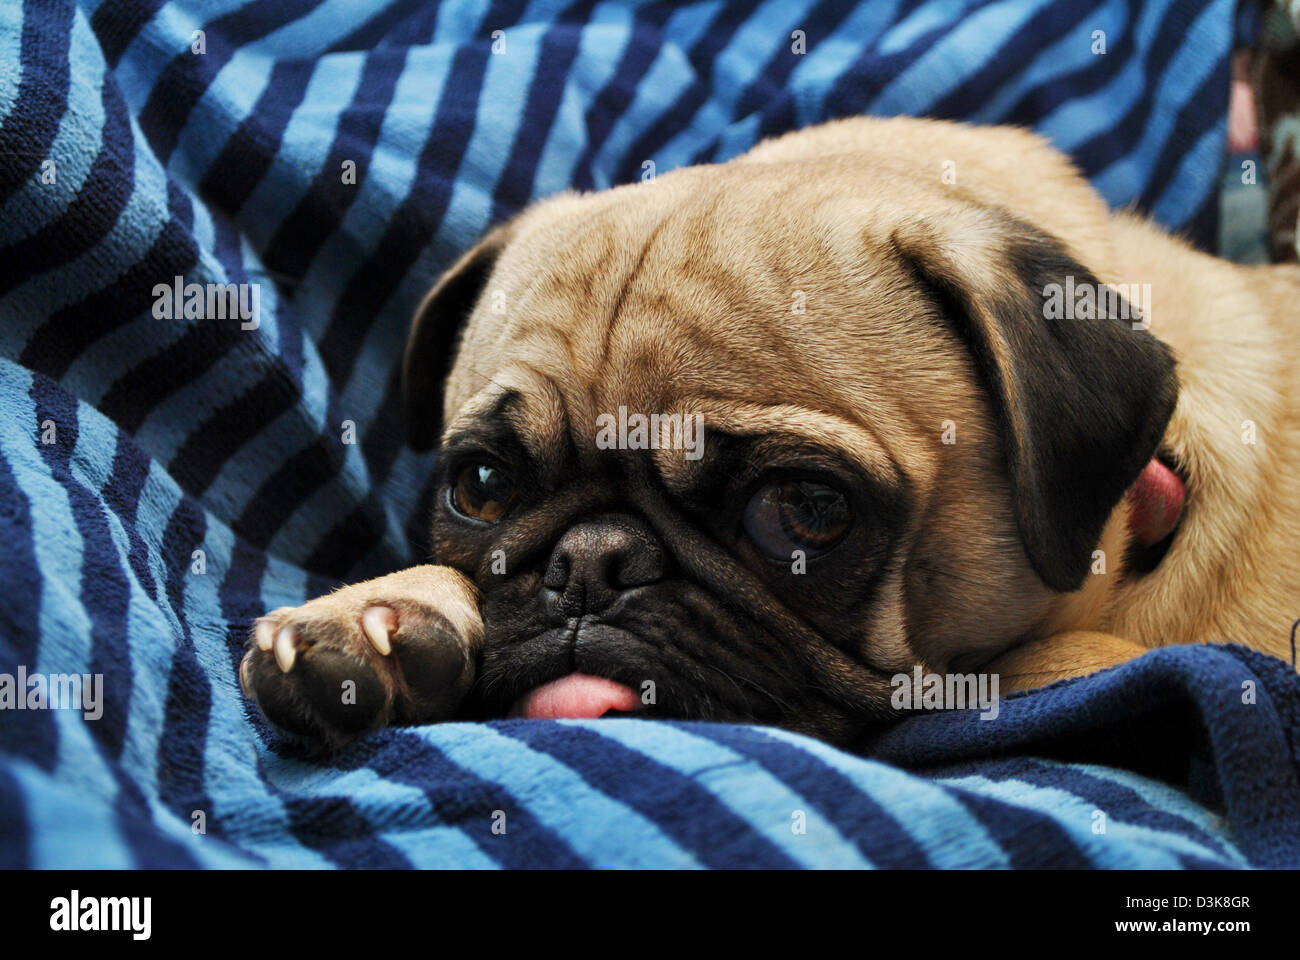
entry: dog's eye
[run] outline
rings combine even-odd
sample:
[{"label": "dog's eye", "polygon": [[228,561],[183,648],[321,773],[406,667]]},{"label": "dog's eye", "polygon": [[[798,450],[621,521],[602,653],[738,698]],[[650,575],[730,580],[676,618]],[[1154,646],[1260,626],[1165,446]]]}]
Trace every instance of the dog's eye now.
[{"label": "dog's eye", "polygon": [[774,559],[789,559],[795,550],[803,550],[808,557],[823,553],[835,544],[849,528],[851,520],[849,506],[844,496],[828,485],[814,481],[792,480],[765,485],[752,497],[745,510],[744,527],[747,534],[757,546]]},{"label": "dog's eye", "polygon": [[450,504],[456,511],[469,518],[492,523],[499,521],[514,504],[514,488],[510,480],[500,469],[484,464],[470,464],[460,470],[449,493]]}]

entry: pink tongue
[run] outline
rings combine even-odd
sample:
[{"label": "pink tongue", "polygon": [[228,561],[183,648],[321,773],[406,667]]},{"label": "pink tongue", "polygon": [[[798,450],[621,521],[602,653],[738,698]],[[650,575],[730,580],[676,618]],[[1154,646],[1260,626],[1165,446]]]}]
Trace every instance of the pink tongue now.
[{"label": "pink tongue", "polygon": [[1172,471],[1154,458],[1148,464],[1129,492],[1130,507],[1129,526],[1140,544],[1150,546],[1164,539],[1176,527],[1184,505],[1185,490],[1181,479]]},{"label": "pink tongue", "polygon": [[597,718],[611,710],[629,712],[640,706],[638,695],[631,688],[608,679],[579,673],[573,673],[536,688],[518,700],[511,711],[511,715],[529,718]]}]

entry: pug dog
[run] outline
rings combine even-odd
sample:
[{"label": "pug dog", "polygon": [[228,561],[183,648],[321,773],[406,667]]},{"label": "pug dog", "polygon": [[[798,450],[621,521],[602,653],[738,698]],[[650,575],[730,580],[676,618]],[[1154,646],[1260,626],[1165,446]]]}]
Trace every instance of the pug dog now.
[{"label": "pug dog", "polygon": [[629,715],[774,724],[844,746],[894,718],[891,677],[914,670],[994,672],[1007,692],[1096,671],[1169,643],[1238,642],[1284,657],[1300,602],[1300,268],[1238,266],[1205,255],[1128,212],[1113,213],[1064,156],[1031,132],[907,118],[849,118],[767,141],[730,163],[683,168],[648,182],[542,200],[490,233],[441,277],[418,309],[402,366],[409,443],[439,450],[431,561],[258,619],[239,673],[244,689],[281,730],[329,746],[384,725],[460,719]]}]

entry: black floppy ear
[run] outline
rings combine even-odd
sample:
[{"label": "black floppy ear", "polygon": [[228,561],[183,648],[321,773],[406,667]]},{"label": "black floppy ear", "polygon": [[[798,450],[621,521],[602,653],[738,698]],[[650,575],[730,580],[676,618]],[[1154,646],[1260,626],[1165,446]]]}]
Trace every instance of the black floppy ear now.
[{"label": "black floppy ear", "polygon": [[452,367],[460,333],[482,292],[508,238],[508,228],[499,226],[463,256],[441,277],[417,308],[409,335],[402,365],[402,390],[407,443],[416,450],[429,450],[439,441],[442,428],[443,387]]},{"label": "black floppy ear", "polygon": [[[993,404],[1008,470],[1019,532],[1031,565],[1048,586],[1061,592],[1080,588],[1109,515],[1156,451],[1175,406],[1178,388],[1171,349],[1148,333],[1137,311],[1106,288],[1053,237],[999,211],[981,210],[972,217],[956,217],[942,226],[918,223],[896,229],[892,241],[937,294],[968,345]],[[1064,303],[1065,294],[1084,289],[1091,284],[1097,306]]]}]

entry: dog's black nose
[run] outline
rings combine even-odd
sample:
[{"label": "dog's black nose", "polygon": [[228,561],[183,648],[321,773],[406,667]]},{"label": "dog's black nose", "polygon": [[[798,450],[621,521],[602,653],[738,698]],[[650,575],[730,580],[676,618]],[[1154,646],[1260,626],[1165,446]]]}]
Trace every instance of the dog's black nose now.
[{"label": "dog's black nose", "polygon": [[664,575],[665,555],[657,537],[645,523],[631,516],[607,515],[572,527],[557,541],[542,582],[556,611],[567,618],[606,610],[624,591],[658,582]]}]

